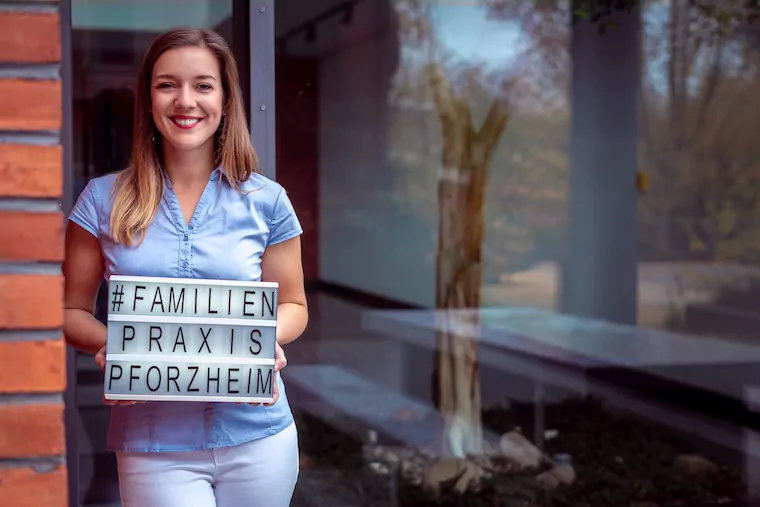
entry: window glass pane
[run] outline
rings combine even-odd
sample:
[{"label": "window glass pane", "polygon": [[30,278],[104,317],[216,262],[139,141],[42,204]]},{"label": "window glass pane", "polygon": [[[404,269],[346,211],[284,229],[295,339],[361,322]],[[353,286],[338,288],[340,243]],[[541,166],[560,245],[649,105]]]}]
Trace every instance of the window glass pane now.
[{"label": "window glass pane", "polygon": [[[567,8],[546,9],[529,2],[453,2],[385,0],[350,2],[281,0],[276,9],[277,178],[289,192],[304,225],[304,270],[312,285],[310,299],[316,324],[292,348],[286,379],[301,426],[303,453],[309,466],[302,472],[297,505],[308,505],[309,494],[323,494],[322,504],[388,505],[433,505],[419,482],[433,462],[424,453],[449,439],[456,454],[480,454],[510,429],[511,414],[497,408],[502,403],[532,400],[531,377],[496,361],[481,365],[480,384],[473,392],[466,383],[456,387],[482,397],[483,415],[476,401],[463,432],[449,426],[441,436],[440,384],[467,382],[468,373],[446,379],[435,361],[434,307],[447,307],[458,324],[443,325],[447,332],[471,327],[466,318],[471,308],[493,308],[488,325],[498,325],[504,309],[523,307],[553,311],[558,308],[560,266],[565,248],[569,178],[568,140],[570,127],[568,54],[570,30]],[[436,471],[435,486],[453,477],[454,469]],[[484,496],[483,505],[504,505],[503,495]],[[403,480],[397,483],[392,464],[401,458]],[[485,440],[479,436],[481,417],[486,419]],[[472,345],[462,341],[460,353]]]},{"label": "window glass pane", "polygon": [[[760,441],[755,420],[758,409],[758,297],[760,293],[760,207],[760,148],[756,134],[760,126],[760,41],[757,23],[745,20],[758,5],[740,4],[715,11],[701,11],[698,6],[683,0],[646,1],[642,13],[642,68],[640,102],[639,169],[647,184],[638,201],[639,250],[638,323],[648,331],[649,354],[660,362],[656,370],[670,382],[677,382],[681,405],[700,412],[700,422],[717,428],[716,420],[727,419],[723,439],[709,430],[711,440],[720,441],[721,455],[703,446],[696,456],[682,462],[706,471],[725,464],[719,475],[727,488],[735,488],[735,492],[726,494],[726,500],[744,504],[743,496],[760,494]],[[704,494],[715,492],[716,484],[709,484]]]},{"label": "window glass pane", "polygon": [[[174,26],[185,25],[213,28],[228,41],[238,60],[243,82],[247,82],[248,55],[247,40],[247,0],[72,0],[72,59],[73,129],[73,195],[75,200],[91,178],[123,169],[128,162],[131,147],[134,88],[143,55],[154,38],[161,32]],[[78,448],[68,450],[79,454],[79,469],[71,472],[78,476],[81,505],[120,506],[114,454],[105,450],[106,434],[110,409],[102,403],[103,376],[91,355],[77,355],[76,383]],[[105,305],[100,302],[97,311],[99,318],[105,319]]]},{"label": "window glass pane", "polygon": [[[729,293],[725,280],[745,284],[756,271],[757,155],[758,27],[722,31],[686,0],[643,2],[642,12],[615,16],[614,24],[571,22],[569,2],[394,0],[277,0],[276,17],[277,177],[289,192],[306,231],[302,240],[312,322],[305,336],[289,346],[289,363],[283,374],[299,425],[303,468],[294,505],[455,505],[610,506],[745,503],[749,486],[760,488],[755,411],[757,361],[755,292]],[[475,477],[483,481],[465,497],[455,501],[456,490]],[[711,294],[723,294],[725,309],[710,302]],[[694,327],[683,333],[683,318]]]}]

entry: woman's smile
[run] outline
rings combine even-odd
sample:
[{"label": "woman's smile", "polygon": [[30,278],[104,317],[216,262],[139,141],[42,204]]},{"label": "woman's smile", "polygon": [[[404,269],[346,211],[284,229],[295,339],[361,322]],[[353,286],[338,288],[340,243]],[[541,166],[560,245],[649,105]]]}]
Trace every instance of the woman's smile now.
[{"label": "woman's smile", "polygon": [[177,127],[185,130],[194,128],[197,125],[204,119],[202,118],[186,116],[176,115],[169,117],[172,121]]}]

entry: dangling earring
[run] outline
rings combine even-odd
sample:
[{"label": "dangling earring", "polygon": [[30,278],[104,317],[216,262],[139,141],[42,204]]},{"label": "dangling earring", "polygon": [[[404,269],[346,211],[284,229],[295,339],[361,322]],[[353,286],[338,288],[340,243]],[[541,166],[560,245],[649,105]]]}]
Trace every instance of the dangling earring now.
[{"label": "dangling earring", "polygon": [[[154,144],[155,142],[155,133],[153,133],[151,137],[151,140]],[[149,114],[153,115],[152,114],[152,108],[149,108]],[[155,125],[154,128],[155,130]]]},{"label": "dangling earring", "polygon": [[223,113],[223,117],[221,122],[220,123],[218,128],[221,132],[221,134],[219,138],[219,142],[220,146],[223,146],[225,141],[225,128],[226,113]]}]

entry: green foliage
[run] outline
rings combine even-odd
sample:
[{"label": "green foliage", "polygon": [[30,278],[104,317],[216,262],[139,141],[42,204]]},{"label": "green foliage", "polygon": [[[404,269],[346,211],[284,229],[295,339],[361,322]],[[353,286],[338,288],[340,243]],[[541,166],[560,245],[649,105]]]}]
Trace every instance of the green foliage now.
[{"label": "green foliage", "polygon": [[[748,26],[757,20],[758,2],[705,0],[672,1],[652,0],[578,0],[572,4],[574,18],[607,26],[638,7],[644,23],[639,168],[648,174],[652,188],[640,197],[639,216],[642,260],[692,260],[760,264],[760,146],[754,133],[760,131],[760,30]],[[529,5],[515,0],[486,0],[492,20],[519,24],[528,42],[531,66],[519,71],[520,79],[530,80],[552,71],[551,79],[532,83],[510,95],[511,116],[490,168],[487,194],[484,256],[486,283],[497,283],[502,275],[525,269],[535,262],[559,260],[566,240],[569,161],[568,146],[571,113],[567,103],[570,76],[568,10],[563,0],[537,0]],[[395,81],[394,98],[407,105],[393,111],[388,149],[394,185],[388,191],[393,207],[402,210],[431,235],[423,240],[433,262],[437,216],[437,183],[442,145],[440,121],[431,103],[429,83],[418,63],[428,56],[424,53],[421,60],[409,59],[400,66]],[[478,124],[497,91],[493,80],[522,65],[521,56],[505,57],[503,67],[476,61],[454,61],[439,46],[436,50],[450,82],[465,86],[474,122]],[[534,95],[535,89],[561,100],[543,102]]]},{"label": "green foliage", "polygon": [[[729,33],[735,26],[753,24],[760,16],[760,3],[755,0],[688,0],[689,5],[701,14],[704,21],[711,22],[717,31],[722,34]],[[573,15],[574,21],[587,20],[598,25],[600,34],[608,29],[617,25],[610,19],[621,13],[629,14],[642,6],[642,2],[638,0],[574,0],[573,5]]]},{"label": "green foliage", "polygon": [[[640,201],[642,250],[644,257],[704,260],[750,264],[760,264],[760,147],[754,134],[760,127],[757,112],[760,108],[760,87],[758,60],[760,49],[752,33],[735,28],[729,33],[712,39],[699,28],[694,7],[689,10],[670,4],[664,20],[645,12],[644,71],[649,78],[643,81],[642,96],[640,168],[651,175],[652,189]],[[661,43],[676,36],[674,45]],[[675,73],[673,69],[683,69],[683,74]]]},{"label": "green foliage", "polygon": [[576,23],[581,20],[587,20],[598,25],[598,32],[605,33],[608,28],[613,28],[618,25],[609,18],[619,13],[623,12],[629,14],[641,5],[638,0],[576,0],[573,4],[573,19]]}]

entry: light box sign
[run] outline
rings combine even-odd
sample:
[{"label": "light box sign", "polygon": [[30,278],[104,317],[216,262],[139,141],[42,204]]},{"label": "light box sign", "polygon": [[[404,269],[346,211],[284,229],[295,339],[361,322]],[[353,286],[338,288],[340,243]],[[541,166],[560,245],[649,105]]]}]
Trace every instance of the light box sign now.
[{"label": "light box sign", "polygon": [[109,287],[105,376],[104,381],[105,398],[111,400],[156,401],[271,402],[273,398],[278,288],[278,283],[121,276],[110,276]]}]

